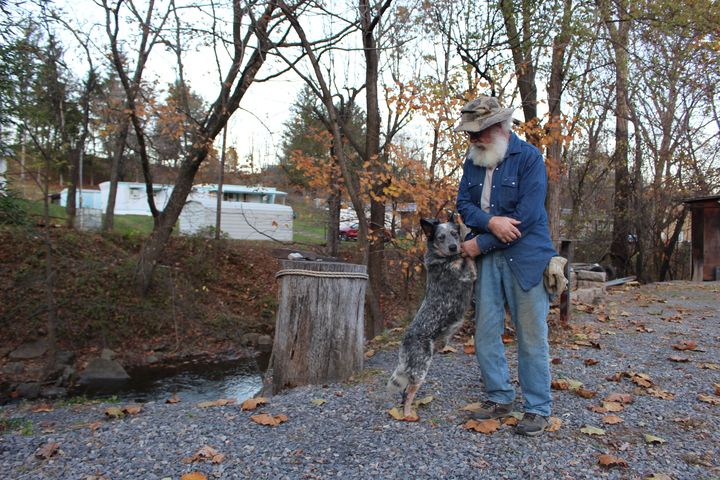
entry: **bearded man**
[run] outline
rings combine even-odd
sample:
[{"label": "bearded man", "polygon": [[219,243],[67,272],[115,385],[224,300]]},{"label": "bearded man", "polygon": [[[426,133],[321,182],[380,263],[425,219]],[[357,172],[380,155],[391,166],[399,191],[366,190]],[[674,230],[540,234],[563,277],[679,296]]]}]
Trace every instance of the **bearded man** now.
[{"label": "bearded man", "polygon": [[476,356],[481,370],[487,400],[473,417],[477,419],[501,418],[510,415],[515,397],[501,336],[504,329],[506,303],[517,333],[518,373],[525,415],[516,428],[517,433],[530,436],[540,435],[547,428],[552,405],[550,381],[547,317],[549,306],[549,297],[543,283],[543,273],[551,258],[556,255],[550,237],[546,212],[544,205],[547,187],[547,177],[543,157],[537,148],[519,138],[511,129],[513,108],[502,108],[496,98],[482,96],[463,106],[461,121],[456,130],[466,132],[469,143],[457,199],[457,207],[466,225],[472,229],[473,235],[461,244],[464,254],[476,258],[478,273],[475,289],[476,317]]}]

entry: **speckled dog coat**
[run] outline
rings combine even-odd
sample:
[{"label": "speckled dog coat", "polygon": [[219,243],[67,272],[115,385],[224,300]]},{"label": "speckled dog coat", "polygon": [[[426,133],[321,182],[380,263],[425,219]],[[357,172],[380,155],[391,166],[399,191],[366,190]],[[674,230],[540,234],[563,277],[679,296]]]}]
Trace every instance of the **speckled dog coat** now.
[{"label": "speckled dog coat", "polygon": [[452,217],[449,222],[440,223],[436,220],[420,220],[423,230],[427,237],[428,245],[424,261],[427,273],[426,296],[413,321],[407,330],[399,351],[399,362],[387,385],[389,392],[403,392],[404,414],[410,416],[410,407],[417,391],[425,378],[434,352],[444,348],[448,340],[462,324],[464,314],[469,308],[473,294],[473,285],[477,274],[475,260],[460,255],[460,244],[465,236],[460,232],[464,225],[456,223]]}]

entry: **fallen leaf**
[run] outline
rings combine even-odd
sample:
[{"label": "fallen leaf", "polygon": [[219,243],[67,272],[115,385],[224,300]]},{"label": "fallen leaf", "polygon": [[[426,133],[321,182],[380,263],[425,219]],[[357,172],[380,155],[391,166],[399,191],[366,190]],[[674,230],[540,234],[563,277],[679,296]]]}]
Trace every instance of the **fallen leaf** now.
[{"label": "fallen leaf", "polygon": [[578,340],[574,342],[577,345],[591,347],[597,349],[601,349],[601,345],[597,342],[586,340]]},{"label": "fallen leaf", "polygon": [[596,427],[590,426],[586,426],[582,428],[581,427],[580,431],[588,435],[598,435],[600,436],[605,435],[605,431],[602,429]]},{"label": "fallen leaf", "polygon": [[472,345],[464,344],[463,346],[463,350],[465,354],[475,354],[475,348],[474,344]]},{"label": "fallen leaf", "polygon": [[368,359],[375,355],[375,353],[376,353],[374,349],[368,349],[364,354],[364,358],[367,359]]},{"label": "fallen leaf", "polygon": [[618,457],[613,456],[604,454],[598,456],[598,463],[605,468],[620,467],[625,468],[629,466],[626,461]]},{"label": "fallen leaf", "polygon": [[646,443],[651,444],[660,444],[668,442],[664,439],[650,434],[644,434],[644,438]]},{"label": "fallen leaf", "polygon": [[490,419],[486,420],[470,420],[463,424],[462,428],[476,431],[482,433],[488,434],[493,433],[499,429],[501,424],[499,420],[495,419]]},{"label": "fallen leaf", "polygon": [[547,432],[553,432],[557,431],[561,428],[562,424],[562,420],[561,419],[557,417],[551,416],[549,419],[549,424],[547,428],[546,429]]},{"label": "fallen leaf", "polygon": [[596,396],[597,392],[591,391],[581,387],[574,390],[575,393],[583,398],[587,399],[592,398]]},{"label": "fallen leaf", "polygon": [[60,444],[55,442],[49,442],[38,449],[35,453],[36,458],[45,460],[50,458],[56,454],[59,450]]},{"label": "fallen leaf", "polygon": [[631,381],[642,387],[646,388],[650,388],[653,384],[649,376],[645,374],[639,373],[631,373],[630,375]]},{"label": "fallen leaf", "polygon": [[671,393],[658,387],[653,387],[648,389],[647,388],[647,393],[652,396],[663,399],[668,400],[672,400],[676,397]]},{"label": "fallen leaf", "polygon": [[411,409],[411,415],[405,416],[402,408],[394,407],[387,411],[392,417],[399,421],[414,422],[419,421],[419,417],[415,411]]},{"label": "fallen leaf", "polygon": [[182,400],[178,397],[177,393],[173,393],[172,397],[166,400],[167,405],[168,404],[174,404],[182,402],[180,401]]},{"label": "fallen leaf", "polygon": [[703,369],[720,370],[720,364],[709,362],[706,362],[698,364],[698,367]]},{"label": "fallen leaf", "polygon": [[654,473],[649,476],[645,477],[645,480],[674,480],[669,475],[661,473]]},{"label": "fallen leaf", "polygon": [[107,418],[121,418],[125,415],[121,408],[117,407],[110,407],[106,409],[104,413]]},{"label": "fallen leaf", "polygon": [[510,416],[503,419],[502,423],[505,425],[510,426],[514,426],[518,424],[519,420],[515,417],[514,416]]},{"label": "fallen leaf", "polygon": [[619,314],[621,316],[628,317],[632,315],[628,312],[624,311]]},{"label": "fallen leaf", "polygon": [[219,400],[211,401],[206,401],[198,403],[197,406],[200,408],[206,408],[216,406],[224,406],[235,403],[235,399],[217,399]]},{"label": "fallen leaf", "polygon": [[672,345],[672,348],[677,350],[684,351],[690,350],[691,351],[697,351],[697,342],[689,340],[682,340],[676,344]]},{"label": "fallen leaf", "polygon": [[598,313],[596,319],[601,322],[606,322],[610,319],[608,315],[604,313]]},{"label": "fallen leaf", "polygon": [[263,405],[268,403],[268,399],[264,397],[257,397],[255,398],[251,398],[244,401],[241,405],[241,410],[243,411],[252,410],[256,409],[259,405]]},{"label": "fallen leaf", "polygon": [[276,426],[288,420],[288,417],[282,414],[279,414],[274,416],[267,414],[261,414],[250,416],[250,420],[261,425]]},{"label": "fallen leaf", "polygon": [[623,410],[624,408],[623,404],[619,402],[613,402],[603,401],[602,403],[602,407],[608,411],[606,412],[619,412]]},{"label": "fallen leaf", "polygon": [[611,425],[622,423],[625,421],[623,419],[615,415],[607,415],[602,418],[603,423]]},{"label": "fallen leaf", "polygon": [[225,458],[225,456],[212,447],[207,445],[206,445],[199,449],[197,453],[191,457],[187,457],[180,460],[184,463],[191,463],[201,461],[209,461],[217,464],[222,462]]},{"label": "fallen leaf", "polygon": [[689,358],[688,357],[674,356],[667,357],[670,361],[683,363],[684,362],[689,362]]},{"label": "fallen leaf", "polygon": [[713,385],[715,389],[715,395],[716,395],[720,396],[720,383],[717,383]]},{"label": "fallen leaf", "polygon": [[588,313],[592,313],[594,309],[595,308],[591,305],[584,304],[580,303],[575,306],[575,308],[579,311]]},{"label": "fallen leaf", "polygon": [[607,377],[606,378],[607,381],[620,382],[624,375],[624,373],[622,372],[618,372],[614,374]]},{"label": "fallen leaf", "polygon": [[508,344],[512,343],[515,339],[514,335],[512,335],[507,333],[503,333],[501,336],[502,341],[504,344]]},{"label": "fallen leaf", "polygon": [[448,345],[447,344],[444,348],[439,351],[439,353],[443,354],[452,353],[456,353],[457,351],[456,349]]},{"label": "fallen leaf", "polygon": [[97,430],[99,428],[103,425],[101,421],[95,421],[97,422],[92,422],[88,424],[87,423],[87,427],[93,431]]},{"label": "fallen leaf", "polygon": [[601,406],[595,405],[587,407],[589,410],[595,413],[604,414],[608,413],[608,410],[605,408]]},{"label": "fallen leaf", "polygon": [[571,390],[575,390],[581,388],[583,385],[583,383],[577,380],[571,379],[566,379],[569,385],[569,389]]},{"label": "fallen leaf", "polygon": [[551,361],[552,364],[560,364],[562,363],[562,359],[560,358],[552,358]]},{"label": "fallen leaf", "polygon": [[617,402],[625,404],[629,404],[634,402],[634,398],[631,394],[615,393],[610,393],[603,401],[610,402]]},{"label": "fallen leaf", "polygon": [[139,405],[135,404],[133,405],[127,405],[125,406],[121,409],[124,414],[129,415],[134,415],[139,413],[142,409],[142,405]]},{"label": "fallen leaf", "polygon": [[37,405],[32,408],[32,412],[37,413],[41,413],[52,412],[55,408],[51,405],[46,403],[42,403]]},{"label": "fallen leaf", "polygon": [[654,330],[645,326],[644,324],[640,324],[636,326],[636,331],[644,333],[650,333],[654,332]]},{"label": "fallen leaf", "polygon": [[569,388],[569,384],[567,380],[563,379],[560,379],[556,380],[552,380],[551,383],[551,388],[557,390],[568,390]]},{"label": "fallen leaf", "polygon": [[482,404],[478,402],[474,402],[467,405],[460,410],[466,411],[470,411],[473,412],[478,410],[482,408]]},{"label": "fallen leaf", "polygon": [[591,358],[587,358],[589,359],[585,359],[583,363],[584,363],[585,366],[591,366],[595,365],[599,363],[598,360]]},{"label": "fallen leaf", "polygon": [[430,403],[434,400],[433,396],[430,395],[414,401],[412,405],[416,407],[426,405]]},{"label": "fallen leaf", "polygon": [[203,473],[199,472],[190,472],[182,475],[180,480],[207,480],[207,478]]},{"label": "fallen leaf", "polygon": [[317,406],[321,406],[326,403],[327,403],[327,401],[323,399],[314,399],[310,402]]},{"label": "fallen leaf", "polygon": [[697,399],[703,402],[708,403],[712,405],[720,405],[720,397],[712,395],[700,394],[697,397]]},{"label": "fallen leaf", "polygon": [[392,329],[389,331],[392,333],[397,333],[402,332],[404,331],[404,327],[396,327]]}]

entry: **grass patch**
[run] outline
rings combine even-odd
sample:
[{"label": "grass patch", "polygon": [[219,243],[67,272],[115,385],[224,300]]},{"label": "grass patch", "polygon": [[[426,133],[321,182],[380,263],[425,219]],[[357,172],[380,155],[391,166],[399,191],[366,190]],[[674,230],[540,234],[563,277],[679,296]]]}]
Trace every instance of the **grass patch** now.
[{"label": "grass patch", "polygon": [[298,201],[290,205],[293,209],[295,216],[293,223],[293,239],[295,242],[312,244],[324,244],[326,241],[326,232],[327,212],[323,209],[314,208],[313,206],[302,201]]},{"label": "grass patch", "polygon": [[17,432],[23,435],[27,436],[32,435],[33,430],[33,426],[32,422],[28,419],[24,418],[4,418],[0,417],[0,434],[7,434],[13,432]]}]

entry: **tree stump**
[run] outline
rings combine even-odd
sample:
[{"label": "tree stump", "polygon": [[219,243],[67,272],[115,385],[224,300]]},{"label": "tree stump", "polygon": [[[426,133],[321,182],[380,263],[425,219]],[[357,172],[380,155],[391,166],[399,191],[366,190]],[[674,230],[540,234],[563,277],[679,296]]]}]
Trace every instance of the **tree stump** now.
[{"label": "tree stump", "polygon": [[353,374],[362,370],[363,362],[364,303],[367,278],[366,266],[346,263],[280,260],[281,268],[277,275],[280,283],[278,296],[279,300],[273,350],[273,392],[306,384],[319,384],[346,380]]}]

